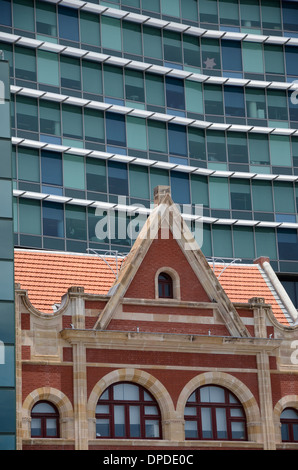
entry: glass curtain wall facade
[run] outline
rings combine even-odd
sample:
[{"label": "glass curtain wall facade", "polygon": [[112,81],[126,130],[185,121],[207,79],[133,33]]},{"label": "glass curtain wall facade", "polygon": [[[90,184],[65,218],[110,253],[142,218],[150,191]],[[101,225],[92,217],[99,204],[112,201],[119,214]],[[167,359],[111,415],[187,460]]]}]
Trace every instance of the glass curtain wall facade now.
[{"label": "glass curtain wall facade", "polygon": [[10,96],[9,73],[9,64],[0,58],[0,175],[0,450],[14,450],[16,445],[16,401],[15,378],[15,320],[14,297],[14,256],[13,233],[13,200],[12,177],[12,161],[10,119]]},{"label": "glass curtain wall facade", "polygon": [[[148,215],[153,199],[153,188],[160,184],[170,185],[173,198],[183,212],[188,204],[194,219],[196,205],[203,204],[204,230],[202,250],[206,256],[230,260],[237,258],[250,264],[257,256],[269,256],[274,269],[281,274],[291,274],[290,283],[298,271],[298,60],[298,6],[296,1],[262,0],[125,0],[83,2],[77,1],[0,0],[0,48],[10,65],[11,115],[15,246],[43,249],[85,252],[89,249],[112,249],[127,253],[134,240],[128,229],[142,224]],[[116,212],[116,227],[110,238],[96,230],[110,207]]]}]

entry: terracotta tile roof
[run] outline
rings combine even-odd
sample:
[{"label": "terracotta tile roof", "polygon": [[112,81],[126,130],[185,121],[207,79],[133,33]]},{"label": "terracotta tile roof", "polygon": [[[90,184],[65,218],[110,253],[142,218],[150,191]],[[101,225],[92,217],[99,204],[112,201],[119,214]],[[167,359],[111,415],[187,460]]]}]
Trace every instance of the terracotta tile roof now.
[{"label": "terracotta tile roof", "polygon": [[[53,304],[61,302],[61,298],[71,286],[83,286],[86,293],[106,295],[115,280],[115,276],[104,260],[95,255],[85,255],[25,250],[15,250],[15,282],[20,284],[22,289],[27,290],[29,298],[33,306],[44,313],[53,313]],[[221,274],[219,280],[231,301],[237,303],[247,303],[251,297],[264,297],[266,302],[272,305],[273,313],[280,323],[289,324],[282,310],[268,286],[258,265],[231,265]],[[116,263],[115,258],[109,258],[108,262],[116,273]],[[216,277],[222,272],[223,266],[215,265],[215,271]]]},{"label": "terracotta tile roof", "polygon": [[224,265],[216,265],[214,271],[217,278],[220,274],[219,280],[230,300],[234,303],[247,303],[250,298],[257,297],[264,297],[266,304],[272,305],[272,310],[277,320],[281,323],[288,325],[290,325],[283,311],[268,285],[266,279],[266,277],[261,268],[257,264],[247,265],[234,264],[226,268],[224,272],[222,272]]}]

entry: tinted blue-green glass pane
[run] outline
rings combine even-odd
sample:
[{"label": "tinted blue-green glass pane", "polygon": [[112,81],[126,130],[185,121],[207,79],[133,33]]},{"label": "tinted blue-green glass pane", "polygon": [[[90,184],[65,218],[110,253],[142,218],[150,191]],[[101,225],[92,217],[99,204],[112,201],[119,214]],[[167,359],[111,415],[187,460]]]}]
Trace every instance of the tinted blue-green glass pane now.
[{"label": "tinted blue-green glass pane", "polygon": [[151,200],[153,200],[153,194],[154,188],[160,185],[169,186],[169,175],[168,171],[160,169],[156,169],[152,168],[150,170],[150,184],[151,196]]},{"label": "tinted blue-green glass pane", "polygon": [[245,180],[236,179],[230,181],[231,203],[232,209],[237,210],[251,210],[252,207],[251,202],[251,197],[250,182]]},{"label": "tinted blue-green glass pane", "polygon": [[94,63],[90,61],[82,61],[82,71],[83,89],[85,92],[97,94],[102,94],[102,71],[101,64]]},{"label": "tinted blue-green glass pane", "polygon": [[122,25],[123,31],[123,48],[126,53],[142,55],[142,42],[141,29],[140,25],[128,22],[124,22]]},{"label": "tinted blue-green glass pane", "polygon": [[144,55],[145,57],[149,57],[161,60],[163,56],[162,45],[162,40],[161,33],[158,29],[151,27],[147,26],[143,26],[143,39]]},{"label": "tinted blue-green glass pane", "polygon": [[188,174],[181,173],[173,171],[171,173],[171,191],[172,197],[174,202],[179,204],[190,204],[190,190],[189,179]]},{"label": "tinted blue-green glass pane", "polygon": [[223,70],[230,71],[242,71],[242,60],[241,43],[234,41],[222,40],[222,64]]},{"label": "tinted blue-green glass pane", "polygon": [[184,82],[181,80],[173,78],[167,77],[166,80],[166,91],[167,105],[169,108],[173,108],[182,110],[186,109],[185,108]]},{"label": "tinted blue-green glass pane", "polygon": [[242,259],[243,258],[248,258],[253,259],[255,258],[254,237],[253,229],[248,227],[233,227],[233,237],[235,257]]},{"label": "tinted blue-green glass pane", "polygon": [[[0,389],[0,433],[14,433],[16,430],[16,399],[15,390],[11,389]],[[5,439],[5,442],[8,442],[8,439]],[[10,443],[11,446],[11,440]]]},{"label": "tinted blue-green glass pane", "polygon": [[42,183],[47,184],[51,184],[55,185],[62,186],[63,182],[62,181],[62,157],[60,153],[53,152],[47,151],[41,151],[41,165]]},{"label": "tinted blue-green glass pane", "polygon": [[277,166],[292,166],[291,156],[291,152],[290,139],[285,136],[281,136],[275,135],[270,137],[270,146],[271,160],[271,164]]},{"label": "tinted blue-green glass pane", "polygon": [[126,133],[125,118],[124,116],[111,113],[106,113],[106,129],[107,141],[109,145],[113,145],[126,146]]},{"label": "tinted blue-green glass pane", "polygon": [[169,124],[168,129],[169,146],[169,150],[170,154],[176,155],[187,156],[187,142],[186,127],[175,124]]},{"label": "tinted blue-green glass pane", "polygon": [[81,71],[80,62],[78,59],[67,57],[61,56],[60,61],[61,85],[61,86],[67,88],[77,90],[81,90]]},{"label": "tinted blue-green glass pane", "polygon": [[40,118],[40,132],[43,134],[48,134],[57,136],[61,136],[61,117],[60,106],[58,103],[54,103],[45,101],[41,101],[39,106]]},{"label": "tinted blue-green glass pane", "polygon": [[262,22],[263,28],[267,29],[281,29],[281,13],[280,4],[274,0],[266,0],[266,2],[262,1],[261,4],[261,10]]},{"label": "tinted blue-green glass pane", "polygon": [[108,161],[108,174],[109,192],[112,194],[124,195],[124,196],[128,195],[128,178],[127,165],[122,163]]},{"label": "tinted blue-green glass pane", "polygon": [[1,435],[0,436],[0,450],[5,450],[3,451],[11,450],[15,450],[16,448],[16,439],[15,435],[11,434],[6,434],[8,435],[3,434]]},{"label": "tinted blue-green glass pane", "polygon": [[114,49],[118,51],[122,50],[121,24],[121,21],[115,18],[111,18],[106,16],[102,16],[101,19],[102,44],[103,47],[109,49]]},{"label": "tinted blue-green glass pane", "polygon": [[43,202],[43,235],[51,237],[57,237],[61,238],[64,237],[64,209],[62,204],[46,202]]},{"label": "tinted blue-green glass pane", "polygon": [[84,158],[76,155],[64,154],[63,161],[64,186],[70,188],[81,190],[85,190],[85,173]]},{"label": "tinted blue-green glass pane", "polygon": [[150,74],[146,74],[145,80],[146,88],[146,99],[148,104],[152,105],[161,106],[165,106],[165,98],[164,81],[163,77],[160,77],[156,75]]},{"label": "tinted blue-green glass pane", "polygon": [[128,116],[126,121],[127,133],[127,147],[140,150],[147,150],[147,131],[146,122],[144,119]]},{"label": "tinted blue-green glass pane", "polygon": [[198,21],[198,1],[196,0],[183,0],[181,3],[181,14],[183,19],[187,19],[193,21]]},{"label": "tinted blue-green glass pane", "polygon": [[232,258],[233,256],[232,237],[231,228],[226,226],[220,226],[213,225],[212,228],[213,250],[215,257],[226,258]]},{"label": "tinted blue-green glass pane", "polygon": [[97,142],[105,142],[105,136],[104,117],[103,112],[89,109],[84,109],[84,125],[85,139],[90,141]]},{"label": "tinted blue-green glass pane", "polygon": [[63,134],[64,137],[68,137],[78,139],[83,139],[83,129],[82,114],[82,110],[78,107],[70,105],[63,105],[62,110]]},{"label": "tinted blue-green glass pane", "polygon": [[206,257],[212,256],[212,252],[211,227],[209,224],[204,224],[203,229],[203,242],[201,247],[202,251]]},{"label": "tinted blue-green glass pane", "polygon": [[273,207],[273,200],[272,187],[271,182],[263,181],[252,181],[252,186],[253,208],[256,211],[269,212],[273,212],[274,208]]},{"label": "tinted blue-green glass pane", "polygon": [[283,48],[276,45],[275,46],[271,45],[264,45],[265,72],[267,73],[274,74],[282,74],[282,76],[285,72],[285,62],[284,57]]},{"label": "tinted blue-green glass pane", "polygon": [[208,156],[208,160],[211,162],[224,162],[227,160],[226,153],[226,143],[225,134],[219,131],[215,131],[209,132],[207,130],[207,142]]},{"label": "tinted blue-green glass pane", "polygon": [[57,36],[57,23],[56,10],[56,6],[38,1],[36,3],[36,25],[37,33],[44,35]]},{"label": "tinted blue-green glass pane", "polygon": [[247,117],[257,119],[266,119],[267,115],[266,102],[266,98],[264,90],[254,89],[249,89],[249,88],[245,90],[246,105],[246,109]]},{"label": "tinted blue-green glass pane", "polygon": [[167,136],[166,125],[163,123],[155,121],[151,121],[149,122],[148,123],[148,130],[149,150],[155,152],[158,152],[167,153]]},{"label": "tinted blue-green glass pane", "polygon": [[179,0],[161,0],[161,13],[164,15],[180,17],[180,7]]},{"label": "tinted blue-green glass pane", "polygon": [[238,0],[221,0],[219,3],[219,8],[220,22],[221,24],[232,25],[239,25],[239,15]]},{"label": "tinted blue-green glass pane", "polygon": [[212,39],[206,39],[202,38],[201,42],[202,54],[202,65],[204,69],[209,70],[213,70],[220,69],[221,67],[221,57],[219,41]]},{"label": "tinted blue-green glass pane", "polygon": [[84,43],[96,46],[100,46],[100,34],[99,17],[93,14],[85,12],[80,12],[80,28],[81,42]]},{"label": "tinted blue-green glass pane", "polygon": [[243,62],[243,66],[244,72],[257,73],[263,74],[264,72],[263,54],[262,45],[255,43],[243,42],[242,44]]},{"label": "tinted blue-green glass pane", "polygon": [[129,171],[130,192],[130,196],[138,198],[149,199],[149,185],[148,168],[134,165],[131,165]]},{"label": "tinted blue-green glass pane", "polygon": [[260,8],[259,1],[257,0],[241,0],[240,4],[241,26],[248,27],[252,27],[259,28],[260,26]]},{"label": "tinted blue-green glass pane", "polygon": [[10,26],[12,25],[11,12],[11,2],[8,0],[1,0],[0,3],[0,9],[1,13],[0,22],[1,24],[6,26]]},{"label": "tinted blue-green glass pane", "polygon": [[195,37],[184,35],[183,38],[183,46],[184,60],[184,64],[190,66],[199,67],[201,66],[200,55],[200,46],[199,39]]},{"label": "tinted blue-green glass pane", "polygon": [[143,73],[135,71],[129,70],[128,69],[125,73],[125,89],[126,99],[129,100],[141,102],[145,102],[144,81],[144,77]]},{"label": "tinted blue-green glass pane", "polygon": [[237,87],[224,87],[225,114],[228,116],[243,117],[245,116],[245,112],[244,93],[243,88]]},{"label": "tinted blue-green glass pane", "polygon": [[124,98],[124,90],[123,71],[121,68],[110,66],[104,66],[104,92],[106,96],[122,99]]},{"label": "tinted blue-green glass pane", "polygon": [[1,340],[5,343],[15,343],[15,321],[14,302],[8,302],[0,301],[0,322]]},{"label": "tinted blue-green glass pane", "polygon": [[34,2],[31,0],[14,0],[13,5],[13,14],[14,26],[15,28],[34,32],[35,27],[34,23]]},{"label": "tinted blue-green glass pane", "polygon": [[58,14],[59,34],[61,38],[75,41],[79,41],[79,30],[78,17],[78,13],[76,9],[69,8],[61,6],[58,6]]},{"label": "tinted blue-green glass pane", "polygon": [[238,133],[232,134],[234,133],[228,133],[227,141],[228,149],[229,162],[238,163],[248,163],[247,135],[246,134]]},{"label": "tinted blue-green glass pane", "polygon": [[[12,220],[0,219],[0,232],[1,236],[0,251],[0,258],[5,259],[12,259],[13,257],[13,246],[12,242],[13,232],[13,224]],[[2,337],[1,335],[2,342],[3,341],[4,341]],[[2,334],[2,330],[0,329],[0,330]],[[1,320],[0,323],[1,325]]]},{"label": "tinted blue-green glass pane", "polygon": [[190,128],[189,127],[188,132],[189,157],[193,159],[202,160],[206,160],[206,148],[205,135],[204,131],[198,129]]},{"label": "tinted blue-green glass pane", "polygon": [[41,235],[41,214],[40,203],[39,201],[22,199],[19,202],[19,229],[21,233],[35,235]]},{"label": "tinted blue-green glass pane", "polygon": [[40,165],[39,154],[37,150],[18,147],[18,179],[26,181],[39,182],[40,180]]},{"label": "tinted blue-green glass pane", "polygon": [[264,135],[253,134],[249,134],[248,140],[249,142],[249,146],[250,164],[270,164],[268,136]]},{"label": "tinted blue-green glass pane", "polygon": [[[14,346],[9,345],[5,345],[4,350],[4,364],[0,363],[0,386],[10,387],[14,387],[15,385],[15,369],[14,365],[15,361],[15,350]],[[4,347],[2,345],[2,343],[0,347]]]},{"label": "tinted blue-green glass pane", "polygon": [[286,229],[278,229],[277,232],[278,247],[279,255],[279,259],[286,260],[298,260],[298,239],[296,230]]},{"label": "tinted blue-green glass pane", "polygon": [[197,175],[191,175],[191,194],[192,204],[201,204],[207,207],[209,207],[208,182],[206,177]]},{"label": "tinted blue-green glass pane", "polygon": [[50,85],[59,86],[59,62],[57,54],[45,51],[37,51],[37,60],[38,80],[40,83],[44,83]]},{"label": "tinted blue-green glass pane", "polygon": [[18,96],[16,100],[17,120],[17,125],[19,129],[28,130],[34,132],[38,132],[38,108],[36,99],[31,99],[26,97]]},{"label": "tinted blue-green glass pane", "polygon": [[[8,261],[2,260],[0,263],[0,296],[1,300],[5,301],[6,300],[10,301],[14,300],[14,276],[13,261]],[[0,428],[2,423],[0,418]],[[1,409],[0,410],[0,416],[1,418]],[[1,408],[1,404],[0,407]]]},{"label": "tinted blue-green glass pane", "polygon": [[36,54],[34,50],[28,49],[23,47],[19,47],[15,46],[15,77],[26,80],[36,81]]},{"label": "tinted blue-green glass pane", "polygon": [[182,49],[181,38],[179,34],[172,32],[168,31],[164,31],[163,40],[164,38],[164,60],[165,60],[169,62],[176,62],[181,63],[182,61]]},{"label": "tinted blue-green glass pane", "polygon": [[295,212],[294,191],[292,183],[274,182],[274,194],[275,210],[276,212],[293,213]]},{"label": "tinted blue-green glass pane", "polygon": [[86,230],[86,210],[84,207],[72,206],[68,205],[65,210],[66,224],[66,237],[71,239],[86,240],[87,235]]},{"label": "tinted blue-green glass pane", "polygon": [[86,174],[87,190],[92,191],[101,192],[105,193],[107,189],[106,172],[106,165],[105,161],[98,160],[93,158],[86,158]]},{"label": "tinted blue-green glass pane", "polygon": [[213,178],[211,177],[209,181],[209,187],[210,207],[213,209],[229,209],[230,207],[229,189],[228,180],[225,178]]},{"label": "tinted blue-green glass pane", "polygon": [[7,218],[12,218],[12,184],[11,180],[8,180],[0,179],[0,217]]}]

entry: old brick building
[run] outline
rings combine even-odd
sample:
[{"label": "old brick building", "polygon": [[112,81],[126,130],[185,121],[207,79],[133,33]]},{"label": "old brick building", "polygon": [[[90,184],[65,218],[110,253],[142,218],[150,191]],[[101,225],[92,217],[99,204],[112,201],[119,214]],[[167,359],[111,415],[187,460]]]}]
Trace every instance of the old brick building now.
[{"label": "old brick building", "polygon": [[[15,250],[17,352],[17,412],[19,449],[166,449],[298,449],[298,363],[297,359],[298,339],[297,314],[265,258],[251,265],[235,264],[226,267],[208,262],[198,247],[189,249],[189,233],[166,188],[161,187],[156,190],[156,206],[127,257],[104,260],[97,256],[25,250]],[[174,237],[178,227],[183,236]],[[168,227],[168,236],[162,236]]]}]

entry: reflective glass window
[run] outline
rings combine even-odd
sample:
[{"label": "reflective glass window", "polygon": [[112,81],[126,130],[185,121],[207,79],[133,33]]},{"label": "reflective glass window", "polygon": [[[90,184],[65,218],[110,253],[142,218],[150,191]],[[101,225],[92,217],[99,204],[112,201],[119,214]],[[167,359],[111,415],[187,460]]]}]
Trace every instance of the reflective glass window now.
[{"label": "reflective glass window", "polygon": [[128,196],[128,176],[127,165],[123,163],[108,161],[108,175],[109,189],[109,193],[119,195],[123,195]]},{"label": "reflective glass window", "polygon": [[176,155],[187,156],[187,140],[186,127],[175,124],[171,124],[171,122],[168,126],[169,149],[170,154]]},{"label": "reflective glass window", "polygon": [[96,46],[100,46],[100,32],[99,17],[93,14],[86,12],[80,11],[80,29],[81,43]]},{"label": "reflective glass window", "polygon": [[141,26],[137,24],[130,22],[122,22],[123,34],[123,49],[126,54],[133,54],[142,55],[143,51],[142,50]]},{"label": "reflective glass window", "polygon": [[244,93],[243,88],[237,87],[224,87],[225,112],[227,116],[231,116],[240,117],[245,116]]},{"label": "reflective glass window", "polygon": [[64,237],[64,208],[62,204],[49,202],[43,202],[43,207],[42,211],[43,215],[43,235],[53,237],[57,237],[61,238]]},{"label": "reflective glass window", "polygon": [[190,190],[189,179],[188,174],[181,173],[173,171],[171,173],[171,191],[172,197],[174,202],[179,204],[190,204]]},{"label": "reflective glass window", "polygon": [[222,40],[221,44],[222,58],[222,64],[223,70],[228,71],[242,71],[242,60],[241,43],[237,41]]},{"label": "reflective glass window", "polygon": [[105,140],[104,116],[104,112],[85,108],[84,113],[84,125],[85,139],[89,141],[103,143]]},{"label": "reflective glass window", "polygon": [[107,142],[109,145],[113,145],[126,146],[126,134],[125,117],[121,115],[110,113],[106,113],[106,128]]},{"label": "reflective glass window", "polygon": [[174,78],[167,77],[166,80],[166,89],[167,105],[169,108],[173,108],[183,110],[185,109],[185,102],[184,85],[184,81]]},{"label": "reflective glass window", "polygon": [[47,35],[57,37],[57,25],[56,6],[38,1],[36,3],[36,25],[37,33],[44,35]]},{"label": "reflective glass window", "polygon": [[36,55],[35,50],[15,46],[15,74],[16,78],[25,80],[36,81]]},{"label": "reflective glass window", "polygon": [[66,205],[65,211],[66,227],[66,237],[70,239],[86,240],[87,235],[86,228],[86,211],[85,207]]},{"label": "reflective glass window", "polygon": [[0,22],[1,24],[6,26],[10,26],[12,25],[11,14],[11,4],[10,0],[0,0],[0,9],[1,13]]},{"label": "reflective glass window", "polygon": [[78,10],[62,6],[58,6],[58,14],[59,34],[60,38],[76,41],[79,42],[79,31],[78,14]]},{"label": "reflective glass window", "polygon": [[182,36],[177,33],[169,31],[164,31],[163,37],[164,49],[164,60],[168,62],[175,62],[182,63],[182,48],[181,37]]},{"label": "reflective glass window", "polygon": [[38,81],[42,83],[54,86],[59,86],[59,62],[57,54],[46,51],[37,51],[37,59]]},{"label": "reflective glass window", "polygon": [[163,58],[163,54],[162,39],[161,32],[157,29],[153,27],[147,26],[143,26],[143,38],[144,56],[147,57],[161,60]]},{"label": "reflective glass window", "polygon": [[60,153],[53,152],[47,151],[41,151],[41,165],[42,183],[62,186],[63,182],[62,181],[62,157]]}]

